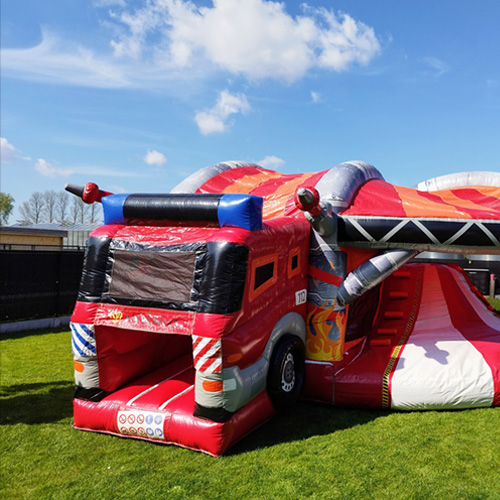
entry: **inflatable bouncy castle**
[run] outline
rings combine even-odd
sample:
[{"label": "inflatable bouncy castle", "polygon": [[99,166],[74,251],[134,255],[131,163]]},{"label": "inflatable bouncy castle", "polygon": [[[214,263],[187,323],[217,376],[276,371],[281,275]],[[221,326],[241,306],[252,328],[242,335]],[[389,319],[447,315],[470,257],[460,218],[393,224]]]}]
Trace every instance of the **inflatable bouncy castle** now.
[{"label": "inflatable bouncy castle", "polygon": [[421,251],[500,254],[500,173],[474,172],[438,177],[410,189],[389,184],[372,165],[352,161],[321,172],[287,175],[242,162],[225,162],[199,170],[167,194],[110,194],[92,183],[66,188],[88,203],[102,202],[105,224],[94,231],[88,241],[79,293],[71,322],[75,373],[74,426],[79,429],[180,446],[217,456],[280,411],[302,398],[338,405],[409,410],[473,408],[500,405],[500,319],[458,266],[409,262]]}]

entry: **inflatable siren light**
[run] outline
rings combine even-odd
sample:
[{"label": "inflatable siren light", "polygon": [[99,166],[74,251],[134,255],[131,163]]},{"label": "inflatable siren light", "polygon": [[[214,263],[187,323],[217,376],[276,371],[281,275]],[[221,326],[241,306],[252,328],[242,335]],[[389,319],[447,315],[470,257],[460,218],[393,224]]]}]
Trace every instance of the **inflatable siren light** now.
[{"label": "inflatable siren light", "polygon": [[309,212],[313,217],[320,217],[322,210],[320,204],[320,197],[318,191],[313,187],[299,187],[296,192],[295,203],[300,210]]},{"label": "inflatable siren light", "polygon": [[331,205],[320,200],[319,192],[313,187],[298,187],[295,193],[295,204],[298,209],[304,212],[306,219],[321,236],[326,237],[332,236],[336,237],[336,231],[337,227],[335,214],[332,211]]},{"label": "inflatable siren light", "polygon": [[106,196],[112,195],[113,193],[105,191],[100,190],[97,184],[91,182],[87,182],[84,186],[72,184],[65,184],[65,190],[81,198],[85,203],[90,204],[97,202],[101,202],[102,198]]}]

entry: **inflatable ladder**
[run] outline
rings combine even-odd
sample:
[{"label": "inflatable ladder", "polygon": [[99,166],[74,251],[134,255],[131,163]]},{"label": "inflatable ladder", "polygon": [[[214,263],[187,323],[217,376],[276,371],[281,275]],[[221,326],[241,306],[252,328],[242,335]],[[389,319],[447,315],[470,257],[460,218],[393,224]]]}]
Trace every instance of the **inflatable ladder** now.
[{"label": "inflatable ladder", "polygon": [[334,397],[335,404],[375,407],[388,406],[388,382],[399,351],[408,338],[413,328],[420,300],[421,287],[420,286],[422,270],[420,266],[406,265],[394,273],[384,281],[381,289],[379,303],[371,331],[367,334],[362,350],[349,364],[338,371],[335,376]]}]

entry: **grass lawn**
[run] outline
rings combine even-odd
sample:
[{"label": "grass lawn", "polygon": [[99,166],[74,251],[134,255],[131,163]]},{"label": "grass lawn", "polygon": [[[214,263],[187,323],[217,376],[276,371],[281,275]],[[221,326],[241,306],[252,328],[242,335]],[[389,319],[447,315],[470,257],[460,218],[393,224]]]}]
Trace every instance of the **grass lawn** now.
[{"label": "grass lawn", "polygon": [[500,311],[500,299],[487,298],[489,299],[487,299],[491,305],[499,311]]},{"label": "grass lawn", "polygon": [[74,430],[72,426],[73,374],[69,332],[34,334],[13,334],[1,341],[1,424],[0,431],[1,475],[0,498],[5,499],[214,499],[272,499],[276,498],[349,499],[500,499],[500,408],[457,411],[407,413],[342,409],[304,402],[285,415],[278,416],[241,442],[226,456],[218,459],[183,449]]}]

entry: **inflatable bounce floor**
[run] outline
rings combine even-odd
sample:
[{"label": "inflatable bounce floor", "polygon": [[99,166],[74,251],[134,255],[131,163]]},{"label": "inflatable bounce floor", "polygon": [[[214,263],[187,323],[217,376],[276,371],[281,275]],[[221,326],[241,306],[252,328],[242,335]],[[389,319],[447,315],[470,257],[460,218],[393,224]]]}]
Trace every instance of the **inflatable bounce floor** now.
[{"label": "inflatable bounce floor", "polygon": [[471,172],[432,179],[412,189],[390,185],[373,166],[360,162],[345,163],[323,172],[287,175],[242,162],[228,162],[207,167],[192,175],[168,194],[114,194],[100,190],[95,184],[66,187],[88,203],[102,202],[106,223],[92,233],[87,246],[79,294],[71,322],[75,372],[74,426],[79,429],[180,446],[218,456],[272,416],[302,398],[338,405],[406,410],[457,409],[500,405],[500,318],[458,266],[410,262],[421,251],[500,254],[500,173]]}]

